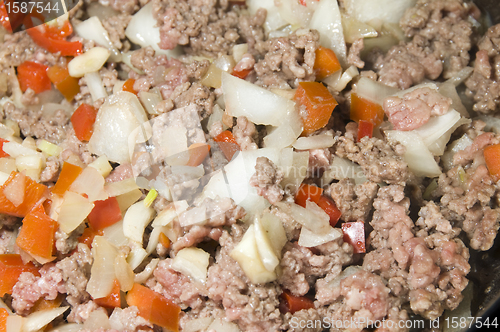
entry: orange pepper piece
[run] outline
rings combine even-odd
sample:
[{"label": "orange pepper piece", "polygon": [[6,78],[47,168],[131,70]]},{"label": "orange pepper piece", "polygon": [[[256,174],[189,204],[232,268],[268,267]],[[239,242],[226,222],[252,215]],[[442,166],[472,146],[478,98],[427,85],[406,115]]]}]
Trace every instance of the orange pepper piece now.
[{"label": "orange pepper piece", "polygon": [[231,131],[227,130],[221,133],[214,138],[215,142],[217,142],[220,148],[224,154],[227,160],[230,161],[233,157],[236,152],[240,150],[240,148],[235,139]]},{"label": "orange pepper piece", "polygon": [[15,284],[16,284],[21,273],[26,272],[30,272],[37,276],[39,276],[38,270],[33,263],[24,264],[23,260],[22,260],[20,255],[16,254],[2,254],[0,257],[0,297],[2,297],[6,294],[12,294],[12,290]]},{"label": "orange pepper piece", "polygon": [[94,302],[98,305],[107,308],[111,308],[120,307],[121,305],[120,285],[118,281],[118,280],[115,279],[114,281],[112,290],[110,294],[105,297],[94,299]]},{"label": "orange pepper piece", "polygon": [[486,164],[487,167],[491,175],[496,179],[500,178],[500,144],[494,144],[496,145],[492,145],[485,147],[483,152]]},{"label": "orange pepper piece", "polygon": [[57,65],[49,68],[47,74],[50,80],[54,85],[68,101],[72,101],[76,95],[80,92],[79,79],[74,77],[70,77],[67,67],[61,67]]},{"label": "orange pepper piece", "polygon": [[307,115],[303,122],[304,127],[303,134],[307,135],[313,133],[313,132],[326,126],[334,109],[339,104],[324,85],[318,82],[300,82],[294,97],[294,100],[298,103],[303,105],[306,107]]},{"label": "orange pepper piece", "polygon": [[71,185],[81,173],[84,170],[80,167],[67,162],[64,162],[58,179],[56,183],[52,189],[52,193],[62,196],[68,190]]},{"label": "orange pepper piece", "polygon": [[320,46],[316,51],[315,63],[313,68],[316,74],[316,79],[321,80],[342,69],[340,63],[333,50]]},{"label": "orange pepper piece", "polygon": [[97,110],[93,106],[86,104],[81,104],[74,112],[71,118],[71,122],[74,128],[75,134],[80,141],[89,141],[93,133],[93,126],[96,119],[97,114]]},{"label": "orange pepper piece", "polygon": [[323,190],[322,188],[312,185],[305,184],[301,184],[297,193],[295,197],[295,203],[305,208],[306,206],[306,201],[309,200],[315,203],[317,203],[321,197]]},{"label": "orange pepper piece", "polygon": [[25,189],[25,193],[24,200],[21,204],[16,207],[13,203],[8,200],[4,194],[3,189],[9,185],[19,174],[18,172],[12,172],[7,180],[0,188],[0,213],[4,213],[10,215],[18,217],[23,217],[35,206],[40,203],[44,200],[48,194],[48,190],[46,186],[42,184],[37,183],[30,178],[26,176]]},{"label": "orange pepper piece", "polygon": [[119,205],[118,200],[114,197],[109,197],[108,199],[94,202],[94,207],[88,216],[89,223],[94,230],[101,230],[114,224],[118,222],[122,219],[122,214]]},{"label": "orange pepper piece", "polygon": [[374,127],[378,126],[383,122],[385,113],[381,105],[368,100],[357,95],[356,93],[352,93],[351,95],[350,116],[351,120],[358,122],[361,120],[367,121],[373,123]]}]

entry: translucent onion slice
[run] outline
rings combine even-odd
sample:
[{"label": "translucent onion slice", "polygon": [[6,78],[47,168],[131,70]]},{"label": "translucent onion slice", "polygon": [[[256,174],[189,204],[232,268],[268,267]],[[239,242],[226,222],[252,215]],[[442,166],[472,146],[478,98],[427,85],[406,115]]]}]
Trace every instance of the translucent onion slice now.
[{"label": "translucent onion slice", "polygon": [[73,183],[70,187],[71,191],[81,194],[86,194],[90,202],[98,200],[104,200],[108,198],[108,195],[104,189],[105,180],[101,174],[96,168],[92,167],[86,167]]},{"label": "translucent onion slice", "polygon": [[139,201],[132,205],[127,211],[123,219],[123,232],[125,236],[131,240],[142,244],[143,238],[143,234],[146,227],[153,219],[156,213],[152,207],[146,207],[143,201]]},{"label": "translucent onion slice", "polygon": [[116,277],[115,272],[114,263],[118,253],[117,249],[102,236],[95,236],[92,245],[92,252],[94,260],[91,269],[91,275],[86,287],[87,292],[94,298],[101,298],[106,296],[111,293],[114,281]]},{"label": "translucent onion slice", "polygon": [[198,282],[204,283],[206,282],[208,266],[209,264],[210,254],[206,252],[200,248],[188,247],[180,250],[173,259],[171,267],[175,270],[188,276]]},{"label": "translucent onion slice", "polygon": [[313,136],[303,137],[298,138],[296,142],[292,145],[295,149],[300,150],[319,149],[332,147],[335,142],[332,133],[325,133],[317,135]]},{"label": "translucent onion slice", "polygon": [[57,220],[62,231],[69,234],[74,230],[82,223],[92,210],[94,206],[88,199],[77,193],[67,191],[64,195],[62,203],[61,203]]}]

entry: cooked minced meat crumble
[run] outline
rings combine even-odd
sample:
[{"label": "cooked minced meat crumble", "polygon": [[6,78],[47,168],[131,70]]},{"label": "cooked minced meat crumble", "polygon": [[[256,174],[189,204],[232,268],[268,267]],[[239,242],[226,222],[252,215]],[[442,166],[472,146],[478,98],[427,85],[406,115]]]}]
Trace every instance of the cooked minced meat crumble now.
[{"label": "cooked minced meat crumble", "polygon": [[484,14],[469,0],[404,0],[394,7],[386,1],[342,0],[112,0],[84,0],[59,19],[30,28],[33,19],[29,14],[20,22],[10,21],[3,0],[0,7],[0,331],[203,331],[409,331],[413,320],[440,321],[440,331],[463,300],[471,268],[470,253],[490,250],[500,225],[500,130],[498,116],[500,109],[500,25],[490,26]]}]

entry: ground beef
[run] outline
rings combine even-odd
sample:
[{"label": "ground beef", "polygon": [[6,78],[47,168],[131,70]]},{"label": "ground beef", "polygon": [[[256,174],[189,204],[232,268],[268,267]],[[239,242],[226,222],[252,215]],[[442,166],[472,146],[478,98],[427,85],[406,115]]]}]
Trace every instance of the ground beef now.
[{"label": "ground beef", "polygon": [[262,40],[264,36],[263,25],[265,21],[265,11],[259,10],[254,17],[249,17],[229,7],[227,1],[220,2],[213,0],[185,0],[179,1],[170,0],[166,1],[153,1],[154,14],[158,21],[160,28],[160,47],[164,49],[172,49],[178,45],[185,45],[187,52],[199,55],[214,56],[221,54],[228,54],[237,41],[241,39],[252,45],[256,43],[256,39]]},{"label": "ground beef", "polygon": [[92,312],[98,310],[102,311],[103,313],[107,315],[106,310],[98,305],[94,301],[90,300],[88,302],[73,305],[70,313],[67,318],[68,322],[73,323],[77,323],[81,324],[87,320]]},{"label": "ground beef", "polygon": [[172,243],[172,248],[177,251],[183,248],[195,245],[207,239],[212,239],[218,241],[222,233],[223,227],[235,224],[237,220],[243,218],[245,214],[244,209],[238,206],[229,198],[218,198],[215,200],[206,198],[194,208],[202,210],[206,218],[205,220],[191,220],[191,218],[199,217],[197,213],[194,215],[188,211],[180,216],[182,224],[193,226],[182,227],[179,232],[179,238]]},{"label": "ground beef", "polygon": [[[169,100],[173,101],[172,102],[172,109],[179,108],[194,104],[198,105],[201,107],[199,112],[202,119],[204,119],[209,116],[212,112],[215,99],[215,95],[210,89],[203,85],[197,82],[193,83],[185,82],[177,87],[172,93]],[[169,109],[165,107],[164,111],[169,111]]]},{"label": "ground beef", "polygon": [[356,40],[350,47],[348,52],[347,61],[349,65],[353,65],[359,68],[363,68],[365,64],[365,62],[361,60],[360,54],[364,47],[364,40],[365,39],[361,38],[357,40]]},{"label": "ground beef", "polygon": [[271,204],[275,204],[283,199],[284,191],[279,185],[282,180],[284,176],[282,171],[280,171],[272,161],[265,157],[258,157],[256,161],[255,169],[256,171],[250,179],[250,185],[257,188],[257,193],[267,199]]},{"label": "ground beef", "polygon": [[139,310],[134,306],[122,309],[120,308],[115,308],[109,318],[110,323],[114,326],[120,331],[132,331],[145,330],[148,328],[152,329],[154,327],[150,322],[139,315]]},{"label": "ground beef", "polygon": [[78,239],[83,232],[85,225],[83,222],[82,224],[69,234],[67,234],[60,229],[57,230],[54,238],[57,251],[61,254],[67,254],[76,248],[78,244]]},{"label": "ground beef", "polygon": [[330,164],[331,156],[329,149],[309,149],[309,158],[307,174],[308,177],[312,176],[316,176],[320,174],[327,169]]},{"label": "ground beef", "polygon": [[375,198],[378,188],[379,188],[377,184],[371,181],[356,185],[352,179],[343,179],[338,182],[331,184],[327,191],[327,192],[333,199],[341,212],[341,219],[348,222],[351,221],[366,220],[372,208],[373,199]]},{"label": "ground beef", "polygon": [[72,156],[76,156],[82,162],[87,165],[95,160],[95,158],[88,149],[88,142],[81,142],[76,136],[72,127],[66,131],[66,138],[60,146],[63,150],[61,153],[61,159],[66,160]]},{"label": "ground beef", "polygon": [[251,150],[259,148],[255,142],[255,139],[257,135],[257,132],[254,124],[248,120],[245,116],[241,116],[237,118],[237,122],[232,131],[234,137],[239,147],[243,150]]},{"label": "ground beef", "polygon": [[[125,30],[132,17],[127,14],[119,14],[121,15],[112,16],[106,19],[107,20],[102,20],[102,24],[108,33],[110,40],[117,49],[123,52],[127,52],[130,48],[130,44],[128,41],[122,42],[125,38]],[[122,1],[118,1],[114,1],[118,3],[123,3]]]},{"label": "ground beef", "polygon": [[106,182],[118,182],[133,177],[133,171],[131,165],[128,163],[123,163],[125,164],[121,164],[111,171],[111,173],[105,178]]},{"label": "ground beef", "polygon": [[50,142],[58,144],[62,142],[66,137],[65,129],[69,121],[69,117],[65,110],[60,109],[51,114],[46,114],[40,109],[29,110],[31,109],[18,108],[9,102],[4,105],[4,110],[6,118],[17,122],[21,131],[24,136],[31,136],[37,138],[43,138]]},{"label": "ground beef", "polygon": [[466,80],[465,84],[467,88],[465,94],[474,100],[473,110],[482,113],[491,113],[497,110],[500,103],[500,72],[499,68],[500,60],[500,44],[499,40],[500,34],[500,23],[488,29],[485,35],[478,43],[479,50],[476,55],[474,70],[471,76]]},{"label": "ground beef", "polygon": [[372,138],[363,137],[360,142],[356,142],[354,137],[346,132],[346,136],[337,136],[338,141],[333,147],[334,153],[340,157],[348,159],[358,164],[362,167],[364,174],[368,180],[378,183],[383,182],[394,184],[403,184],[407,181],[409,174],[407,164],[403,161],[404,147],[398,145],[392,146],[383,140],[374,137]]},{"label": "ground beef", "polygon": [[317,279],[325,277],[328,273],[338,275],[341,271],[343,266],[352,261],[352,247],[340,239],[315,247],[314,253],[310,248],[301,247],[295,243],[288,243],[283,250],[283,257],[280,263],[282,273],[278,279],[283,288],[288,289],[293,295],[302,296],[309,292],[310,288],[315,284]]},{"label": "ground beef", "polygon": [[[10,230],[5,227],[1,227],[0,230],[0,255],[2,254],[6,254],[13,253],[14,245],[16,237],[17,234],[13,231]],[[1,222],[0,221],[0,225],[3,226]]]},{"label": "ground beef", "polygon": [[389,120],[393,125],[395,130],[410,130],[417,129],[428,121],[431,116],[437,116],[442,115],[448,112],[452,103],[451,99],[443,96],[436,91],[426,87],[416,89],[403,95],[402,98],[396,96],[385,98],[383,106],[384,110],[387,115]]},{"label": "ground beef", "polygon": [[261,53],[264,55],[264,59],[258,60],[254,67],[258,77],[255,83],[262,86],[270,88],[282,88],[297,87],[298,82],[303,81],[314,81],[315,74],[313,70],[316,50],[319,45],[319,33],[315,31],[300,30],[291,34],[290,36],[270,39],[263,44]]},{"label": "ground beef", "polygon": [[419,83],[425,78],[434,80],[442,74],[444,78],[450,78],[467,65],[469,60],[468,52],[472,45],[472,24],[467,20],[468,14],[468,8],[462,0],[440,0],[436,1],[426,0],[419,0],[415,6],[407,10],[399,23],[408,38],[413,38],[410,42],[392,47],[385,56],[379,57],[374,66],[379,76],[379,81],[385,84],[403,89]]},{"label": "ground beef", "polygon": [[139,7],[138,8],[139,1],[137,0],[99,0],[99,3],[105,6],[108,6],[119,12],[124,13],[131,14],[136,11],[137,11]]},{"label": "ground beef", "polygon": [[40,181],[43,182],[55,182],[57,179],[59,174],[60,166],[60,159],[59,157],[49,156],[46,161],[46,164],[40,175]]}]

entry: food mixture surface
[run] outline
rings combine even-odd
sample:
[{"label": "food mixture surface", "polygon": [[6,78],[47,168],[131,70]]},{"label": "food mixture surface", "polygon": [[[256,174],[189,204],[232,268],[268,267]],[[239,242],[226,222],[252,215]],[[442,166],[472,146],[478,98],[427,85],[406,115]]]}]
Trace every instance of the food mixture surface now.
[{"label": "food mixture surface", "polygon": [[470,0],[122,0],[81,0],[68,14],[43,25],[43,14],[6,15],[14,1],[4,0],[0,5],[0,331],[17,332],[56,331],[363,331],[449,330],[455,321],[477,314],[470,309],[473,286],[467,276],[471,270],[470,253],[488,251],[494,244],[500,222],[500,25],[493,25]]}]

